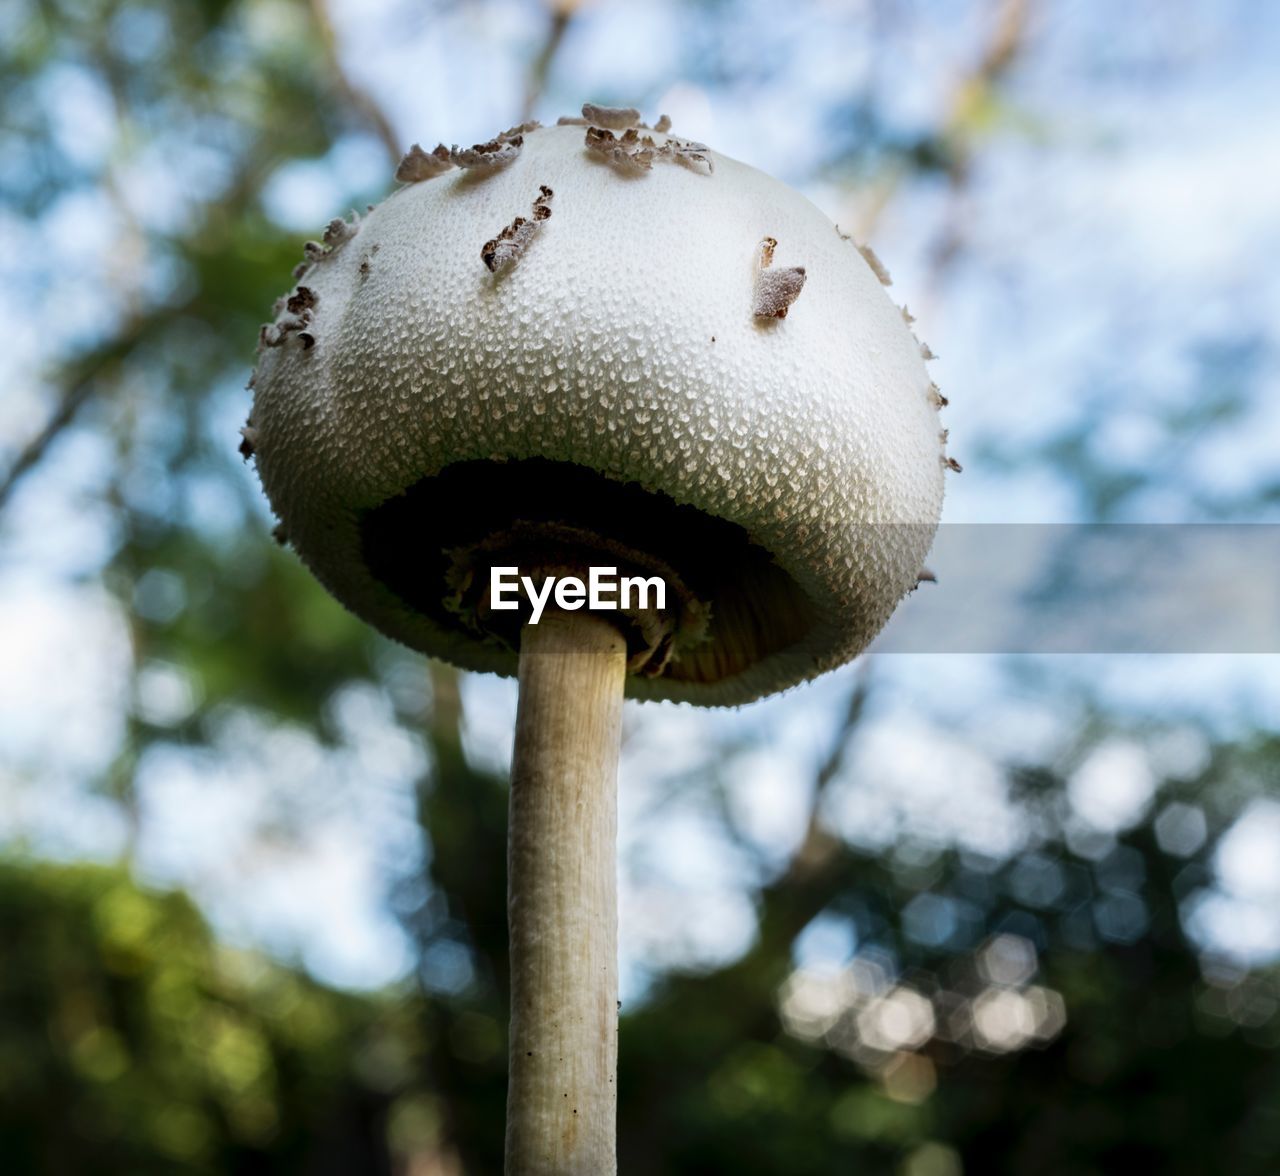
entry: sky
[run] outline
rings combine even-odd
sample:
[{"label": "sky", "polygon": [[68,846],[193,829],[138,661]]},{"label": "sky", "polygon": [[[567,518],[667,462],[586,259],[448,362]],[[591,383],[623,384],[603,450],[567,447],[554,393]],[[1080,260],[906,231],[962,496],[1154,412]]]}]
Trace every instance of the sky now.
[{"label": "sky", "polygon": [[[1054,462],[1012,461],[1082,428],[1085,449],[1119,456],[1149,477],[1119,522],[1280,521],[1231,505],[1276,473],[1280,433],[1280,79],[1280,7],[1239,2],[1044,3],[1008,87],[1009,103],[977,150],[961,197],[928,180],[871,190],[824,172],[833,100],[873,85],[891,130],[906,135],[938,123],[987,36],[984,5],[936,0],[889,11],[880,3],[736,4],[714,21],[699,5],[600,2],[581,6],[534,113],[547,122],[590,99],[670,113],[678,131],[794,183],[835,221],[870,238],[935,353],[934,375],[951,401],[945,420],[967,472],[948,483],[945,523],[1092,522],[1095,506]],[[384,901],[389,877],[416,853],[411,786],[426,755],[373,687],[354,686],[330,702],[344,742],[329,754],[306,732],[239,711],[218,717],[214,754],[162,749],[139,772],[144,819],[137,863],[147,881],[188,886],[227,937],[301,960],[326,981],[370,987],[404,975],[412,956]],[[1167,758],[1193,765],[1212,735],[1229,737],[1280,718],[1280,657],[1227,656],[1026,658],[1016,672],[995,656],[898,654],[873,658],[877,702],[851,764],[828,798],[830,821],[855,843],[877,849],[904,835],[998,859],[1035,850],[1035,835],[1009,799],[1000,761],[1066,747],[1080,718],[1070,699],[1083,689],[1123,716],[1171,718],[1169,746],[1121,738],[1075,770],[1068,792],[1083,841],[1105,842],[1161,803],[1153,784]],[[129,659],[125,618],[95,576],[110,554],[111,530],[90,504],[110,456],[88,426],[69,431],[0,521],[0,842],[62,858],[111,858],[129,835],[109,801],[86,795],[81,782],[120,746]],[[731,959],[750,939],[759,862],[715,834],[717,812],[681,778],[708,769],[707,748],[750,734],[756,747],[728,791],[736,821],[766,861],[781,862],[804,832],[811,779],[857,668],[734,713],[630,705],[621,783],[623,997],[642,991],[649,968]],[[546,30],[540,4],[507,2],[425,8],[407,0],[338,0],[332,11],[345,70],[378,100],[404,142],[479,142],[519,119],[529,54]],[[44,363],[107,325],[116,309],[93,299],[72,264],[119,238],[99,199],[90,193],[63,202],[31,225],[0,209],[0,303],[9,329],[0,369],[0,465],[45,413]],[[1260,800],[1247,809],[1219,851],[1217,885],[1194,914],[1202,941],[1251,961],[1280,958],[1280,807]],[[325,159],[281,167],[265,184],[267,208],[302,239],[345,208],[350,193],[389,185],[383,150],[368,137],[347,137]],[[1170,440],[1170,423],[1204,395],[1202,355],[1234,346],[1249,367],[1246,409],[1226,427]],[[100,94],[73,68],[50,91],[62,148],[86,160],[105,150],[112,132]],[[498,766],[509,756],[514,685],[475,677],[465,683],[471,753]],[[129,187],[139,216],[155,225],[182,215],[182,191],[160,158],[141,161]],[[151,665],[139,683],[139,707],[172,722],[200,703],[182,666]],[[233,433],[245,409],[238,385],[211,397],[209,428]],[[213,531],[238,525],[213,486],[191,506],[196,524]],[[288,8],[264,2],[251,7],[254,36],[288,37]],[[954,261],[940,272],[936,247],[957,215],[966,229]],[[171,608],[161,574],[145,582],[139,608]],[[891,26],[874,55],[864,32],[874,20]],[[814,939],[814,958],[856,949]],[[711,85],[703,58],[730,80]]]}]

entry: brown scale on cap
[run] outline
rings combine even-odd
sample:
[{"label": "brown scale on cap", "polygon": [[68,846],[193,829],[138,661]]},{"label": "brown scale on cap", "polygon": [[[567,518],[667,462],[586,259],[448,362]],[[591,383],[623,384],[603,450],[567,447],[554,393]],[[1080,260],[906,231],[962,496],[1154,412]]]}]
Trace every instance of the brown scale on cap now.
[{"label": "brown scale on cap", "polygon": [[648,171],[656,160],[666,160],[680,163],[696,171],[704,169],[708,175],[714,172],[714,166],[708,154],[709,149],[703,144],[669,137],[661,145],[650,135],[641,135],[636,126],[629,126],[619,137],[611,129],[595,125],[587,125],[584,143],[587,149],[602,157],[605,161],[622,170]]},{"label": "brown scale on cap", "polygon": [[359,231],[359,214],[353,211],[353,220],[349,222],[340,217],[332,219],[328,224],[323,235],[323,244],[328,247],[326,255],[330,255],[357,235]]},{"label": "brown scale on cap", "polygon": [[641,137],[635,128],[627,129],[619,139],[611,130],[588,125],[585,137],[585,146],[611,164],[626,169],[649,170],[658,152],[657,144],[651,136]]},{"label": "brown scale on cap", "polygon": [[430,154],[415,142],[397,167],[394,178],[401,183],[415,183],[428,180],[454,168],[449,149],[440,143]]},{"label": "brown scale on cap", "polygon": [[258,341],[259,352],[263,349],[281,346],[285,340],[285,335],[278,323],[265,323],[260,326]]},{"label": "brown scale on cap", "polygon": [[640,125],[641,119],[639,110],[634,108],[618,108],[601,106],[585,102],[582,108],[582,116],[585,122],[610,130],[619,131]]},{"label": "brown scale on cap", "polygon": [[893,284],[889,272],[871,246],[867,244],[858,244],[857,248],[882,285],[887,287]]},{"label": "brown scale on cap", "polygon": [[299,286],[293,294],[289,296],[284,307],[293,314],[299,314],[305,310],[313,309],[318,304],[318,299],[313,289],[307,286]]},{"label": "brown scale on cap", "polygon": [[515,159],[523,145],[523,134],[517,134],[507,139],[499,138],[464,149],[454,145],[450,152],[450,159],[456,166],[468,169],[489,170],[504,167]]},{"label": "brown scale on cap", "polygon": [[353,219],[350,223],[341,218],[333,218],[326,227],[321,241],[308,241],[303,246],[304,260],[292,270],[294,279],[299,280],[314,265],[322,262],[331,256],[358,234],[360,226],[358,213],[353,213]]},{"label": "brown scale on cap", "polygon": [[314,318],[313,310],[308,306],[303,308],[296,314],[292,314],[276,322],[261,325],[259,335],[259,349],[284,346],[291,335],[297,334],[305,350],[314,345],[315,339],[307,330]]},{"label": "brown scale on cap", "polygon": [[497,140],[502,142],[513,140],[533,131],[541,129],[542,125],[538,120],[530,120],[507,129],[496,136]]},{"label": "brown scale on cap", "polygon": [[775,238],[765,237],[761,243],[761,250],[755,288],[753,315],[758,318],[781,319],[786,317],[791,306],[799,296],[806,280],[806,269],[800,266],[772,268],[772,262],[778,243]]},{"label": "brown scale on cap", "polygon": [[704,144],[690,140],[684,140],[669,138],[659,150],[660,156],[682,164],[698,172],[704,166],[708,174],[714,173],[714,166],[708,154],[709,148]]},{"label": "brown scale on cap", "polygon": [[662,113],[652,128],[641,120],[639,109],[633,108],[616,108],[584,103],[581,116],[561,116],[557,121],[558,126],[575,125],[595,125],[601,128],[617,131],[633,127],[644,130],[651,129],[664,134],[669,133],[673,122],[668,115]]},{"label": "brown scale on cap", "polygon": [[550,202],[554,195],[553,190],[541,184],[539,194],[532,204],[532,219],[518,217],[501,231],[498,237],[486,242],[481,251],[481,258],[490,272],[499,273],[516,263],[544,221],[551,217]]}]

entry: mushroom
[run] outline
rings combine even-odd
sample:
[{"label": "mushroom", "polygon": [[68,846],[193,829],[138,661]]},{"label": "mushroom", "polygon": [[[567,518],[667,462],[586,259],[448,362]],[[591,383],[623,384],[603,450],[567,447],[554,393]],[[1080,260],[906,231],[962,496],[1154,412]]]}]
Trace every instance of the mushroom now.
[{"label": "mushroom", "polygon": [[[264,329],[255,383],[253,452],[263,485],[295,551],[341,602],[392,638],[465,669],[519,675],[520,696],[510,798],[508,879],[512,989],[507,1172],[612,1172],[616,1027],[616,773],[622,696],[715,706],[744,703],[804,682],[857,656],[916,583],[940,514],[946,463],[936,417],[940,399],[908,323],[881,287],[881,269],[804,197],[757,170],[637,120],[637,112],[588,107],[576,119],[471,149],[502,156],[501,166],[444,168],[418,149],[398,174],[409,183],[311,253],[281,316],[308,316]],[[596,568],[666,589],[621,609],[561,589]],[[606,133],[620,146],[612,161],[598,149]],[[616,167],[634,149],[646,166]]]}]

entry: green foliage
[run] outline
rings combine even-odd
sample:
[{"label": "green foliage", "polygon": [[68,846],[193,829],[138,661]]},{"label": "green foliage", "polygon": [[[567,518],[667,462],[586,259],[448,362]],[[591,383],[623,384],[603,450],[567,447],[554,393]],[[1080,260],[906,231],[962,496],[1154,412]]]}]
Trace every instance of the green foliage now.
[{"label": "green foliage", "polygon": [[[1269,1173],[1280,1163],[1280,1118],[1269,1110],[1280,1095],[1280,975],[1239,973],[1205,958],[1183,929],[1183,910],[1209,880],[1218,839],[1248,796],[1274,794],[1280,742],[1272,739],[1222,750],[1199,776],[1161,783],[1165,803],[1210,804],[1208,838],[1187,858],[1160,849],[1153,830],[1161,808],[1100,855],[1086,856],[1068,849],[1053,814],[1066,783],[1052,764],[1023,769],[1029,803],[1042,809],[1048,844],[1032,862],[1062,873],[1067,883],[1049,898],[1029,884],[1025,859],[994,865],[951,852],[930,854],[923,869],[901,867],[890,858],[831,848],[815,867],[791,869],[759,893],[760,936],[744,958],[713,971],[668,975],[620,1021],[620,1167],[635,1173],[789,1173],[806,1176],[842,1171],[944,1176],[961,1171],[1057,1176],[1122,1171]],[[991,986],[980,974],[977,957],[994,934],[1025,936],[1040,955],[1036,983],[1063,997],[1066,1023],[1050,1041],[1003,1050],[938,1033],[918,1049],[859,1057],[839,1029],[810,1040],[789,1031],[780,1012],[780,988],[791,972],[794,943],[814,917],[834,914],[851,922],[861,945],[900,961],[903,982],[924,993],[976,994]],[[495,1170],[501,1159],[502,1057],[497,1051],[479,1059],[460,1045],[459,1025],[476,1018],[495,1027],[504,1018],[500,873],[476,868],[475,853],[501,853],[500,828],[476,826],[476,813],[499,810],[503,782],[450,760],[448,729],[435,732],[444,752],[429,791],[430,828],[464,836],[471,853],[443,851],[431,866],[432,888],[454,917],[411,918],[427,962],[443,938],[468,945],[477,979],[458,995],[428,998],[424,1015],[438,1044],[428,1060],[437,1088],[448,1092],[450,1135],[469,1173]],[[902,914],[921,892],[965,901],[971,914],[961,933],[942,944],[921,944]],[[1140,904],[1142,924],[1134,929],[1115,923],[1116,896]],[[1211,799],[1244,787],[1215,813]]]},{"label": "green foliage", "polygon": [[[931,862],[927,881],[878,857],[838,848],[807,870],[786,872],[759,893],[762,935],[742,959],[708,972],[668,975],[621,1021],[620,1150],[625,1171],[823,1174],[844,1169],[946,1176],[955,1170],[1060,1175],[1121,1170],[1271,1172],[1280,1160],[1280,1119],[1268,1110],[1280,1096],[1276,974],[1235,972],[1205,959],[1183,931],[1180,907],[1207,883],[1216,840],[1243,799],[1274,791],[1280,744],[1269,740],[1220,752],[1198,777],[1164,783],[1166,803],[1196,804],[1244,788],[1210,820],[1208,839],[1188,858],[1159,848],[1152,815],[1102,856],[1083,858],[1052,838],[1036,860],[1070,879],[1051,899],[1028,885],[1025,859],[992,869],[948,852]],[[419,943],[426,990],[410,1002],[390,1003],[331,992],[291,970],[218,947],[188,899],[141,890],[121,869],[11,862],[0,868],[0,931],[8,962],[0,981],[0,1145],[22,1173],[376,1172],[398,1158],[458,1153],[465,1172],[493,1172],[500,1164],[505,1092],[502,781],[462,758],[442,674],[433,729],[438,758],[422,802],[436,845],[425,902],[400,904]],[[917,1047],[875,1057],[850,1052],[847,1032],[808,1036],[789,1030],[780,1008],[795,941],[816,915],[850,918],[864,947],[900,959],[905,983],[926,994],[982,989],[974,961],[993,934],[1026,936],[1039,952],[1038,984],[1063,996],[1066,1022],[1046,1045],[1001,1051],[939,1034]],[[901,914],[921,892],[968,901],[972,918],[958,941],[922,945]],[[1142,904],[1144,927],[1121,935],[1108,925],[1107,900],[1123,892]],[[446,993],[433,986],[462,953],[469,962],[463,984]],[[1034,797],[1052,798],[1062,787],[1049,768],[1035,775]]]},{"label": "green foliage", "polygon": [[32,1176],[190,1174],[262,1171],[297,1173],[386,1170],[389,1160],[381,1124],[392,1100],[376,1061],[379,1006],[326,989],[291,970],[218,946],[188,898],[143,890],[118,868],[8,862],[0,866],[0,939],[6,947],[0,980],[0,1146],[7,1170]]}]

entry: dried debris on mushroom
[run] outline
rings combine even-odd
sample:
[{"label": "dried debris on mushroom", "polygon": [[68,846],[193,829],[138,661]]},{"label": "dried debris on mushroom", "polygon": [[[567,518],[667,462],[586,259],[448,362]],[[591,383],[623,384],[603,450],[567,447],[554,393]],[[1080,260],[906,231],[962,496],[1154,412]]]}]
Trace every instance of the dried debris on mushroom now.
[{"label": "dried debris on mushroom", "polygon": [[620,108],[606,107],[590,103],[584,103],[581,116],[560,116],[556,124],[560,126],[578,125],[582,126],[593,125],[606,129],[617,131],[633,127],[643,130],[650,129],[665,134],[670,132],[673,123],[669,115],[662,113],[652,128],[641,120],[639,109],[633,108]]},{"label": "dried debris on mushroom", "polygon": [[[259,350],[282,345],[286,338],[286,333],[280,323],[261,324],[259,333],[258,344]],[[299,328],[303,325],[299,323]]]},{"label": "dried debris on mushroom", "polygon": [[323,235],[323,243],[327,248],[327,254],[331,254],[347,242],[355,237],[359,231],[359,214],[353,210],[352,215],[353,219],[349,222],[340,217],[332,219],[327,226]]},{"label": "dried debris on mushroom", "polygon": [[699,170],[699,165],[704,165],[708,174],[714,173],[714,166],[708,154],[709,148],[704,144],[690,140],[670,138],[660,147],[660,154],[695,170]]},{"label": "dried debris on mushroom", "polygon": [[953,457],[947,456],[942,459],[944,466],[955,473],[959,473],[963,472],[963,468],[959,462]]},{"label": "dried debris on mushroom", "polygon": [[[307,290],[311,301],[305,305],[301,305],[295,310],[294,304],[298,294],[293,295],[286,304],[291,313],[282,319],[261,326],[259,334],[259,349],[282,346],[287,342],[290,335],[296,333],[304,349],[310,349],[315,343],[315,336],[308,330],[314,318],[313,307],[315,303],[315,295],[306,287],[300,287],[298,291]],[[304,296],[302,301],[306,302],[308,297]]]},{"label": "dried debris on mushroom", "polygon": [[299,285],[285,303],[285,309],[294,314],[300,314],[304,311],[313,309],[318,303],[318,297],[311,287]]},{"label": "dried debris on mushroom", "polygon": [[[870,245],[858,243],[852,234],[843,232],[837,223],[835,227],[838,235],[841,239],[853,243],[881,284],[887,287],[893,284],[891,276],[887,268]],[[905,322],[909,325],[915,321],[904,305],[901,309]]]},{"label": "dried debris on mushroom", "polygon": [[274,527],[271,533],[274,540],[282,547],[286,545],[288,541],[288,537],[286,529],[283,523],[277,523]]},{"label": "dried debris on mushroom", "polygon": [[514,265],[544,221],[551,217],[550,203],[555,193],[545,185],[541,185],[538,195],[533,202],[531,219],[518,217],[501,231],[498,237],[486,242],[481,251],[481,258],[488,269],[494,273],[499,273]]},{"label": "dried debris on mushroom", "polygon": [[867,244],[858,244],[857,248],[881,284],[887,287],[892,285],[892,279],[888,271],[871,246]]},{"label": "dried debris on mushroom", "polygon": [[607,162],[622,169],[649,170],[658,151],[656,143],[651,136],[641,137],[635,128],[627,129],[619,139],[611,130],[588,125],[585,137],[585,146],[600,155]]},{"label": "dried debris on mushroom", "polygon": [[618,108],[601,106],[590,103],[583,103],[581,114],[585,122],[605,129],[617,131],[641,125],[641,118],[639,110],[634,108]]},{"label": "dried debris on mushroom", "polygon": [[915,316],[911,314],[906,304],[899,308],[904,322],[909,328],[916,320]]},{"label": "dried debris on mushroom", "polygon": [[624,170],[650,170],[655,159],[664,159],[678,162],[697,170],[704,165],[708,174],[715,170],[707,153],[709,149],[703,144],[671,138],[660,144],[649,134],[642,135],[635,127],[630,127],[617,137],[612,130],[588,124],[584,141],[587,148],[597,153],[607,162]]},{"label": "dried debris on mushroom", "polygon": [[530,120],[507,129],[496,136],[498,141],[509,141],[541,128],[542,124],[537,120]]},{"label": "dried debris on mushroom", "polygon": [[304,260],[292,270],[295,281],[300,280],[311,266],[328,258],[359,233],[360,225],[359,214],[353,210],[351,223],[341,218],[333,218],[326,227],[321,241],[308,241],[303,246]]},{"label": "dried debris on mushroom", "polygon": [[765,237],[762,242],[755,287],[753,315],[758,318],[785,319],[791,306],[799,296],[806,280],[806,269],[800,266],[772,268],[773,257],[778,243],[775,238]]},{"label": "dried debris on mushroom", "polygon": [[927,343],[920,341],[920,353],[922,358],[927,361],[933,360],[938,358]]},{"label": "dried debris on mushroom", "polygon": [[922,583],[938,583],[937,575],[927,567],[922,567],[918,573],[916,582],[917,586]]},{"label": "dried debris on mushroom", "polygon": [[254,456],[258,437],[258,430],[247,422],[239,431],[242,439],[239,446],[238,451],[246,461]]},{"label": "dried debris on mushroom", "polygon": [[416,184],[425,179],[431,179],[453,168],[503,168],[519,155],[527,133],[538,130],[542,124],[531,118],[529,122],[510,127],[485,143],[463,148],[454,143],[452,148],[439,143],[428,153],[417,143],[413,143],[396,170],[396,177],[402,184]]},{"label": "dried debris on mushroom", "polygon": [[938,409],[945,407],[949,404],[949,399],[941,394],[939,386],[935,383],[931,383],[929,391],[929,396],[932,404]]},{"label": "dried debris on mushroom", "polygon": [[523,134],[516,134],[507,139],[499,138],[475,145],[467,149],[460,149],[455,143],[450,152],[450,159],[457,166],[463,168],[487,170],[505,166],[515,159],[523,144]]},{"label": "dried debris on mushroom", "polygon": [[448,148],[441,143],[428,154],[419,144],[414,143],[407,154],[403,157],[395,172],[395,180],[404,183],[415,183],[425,181],[455,168]]}]

